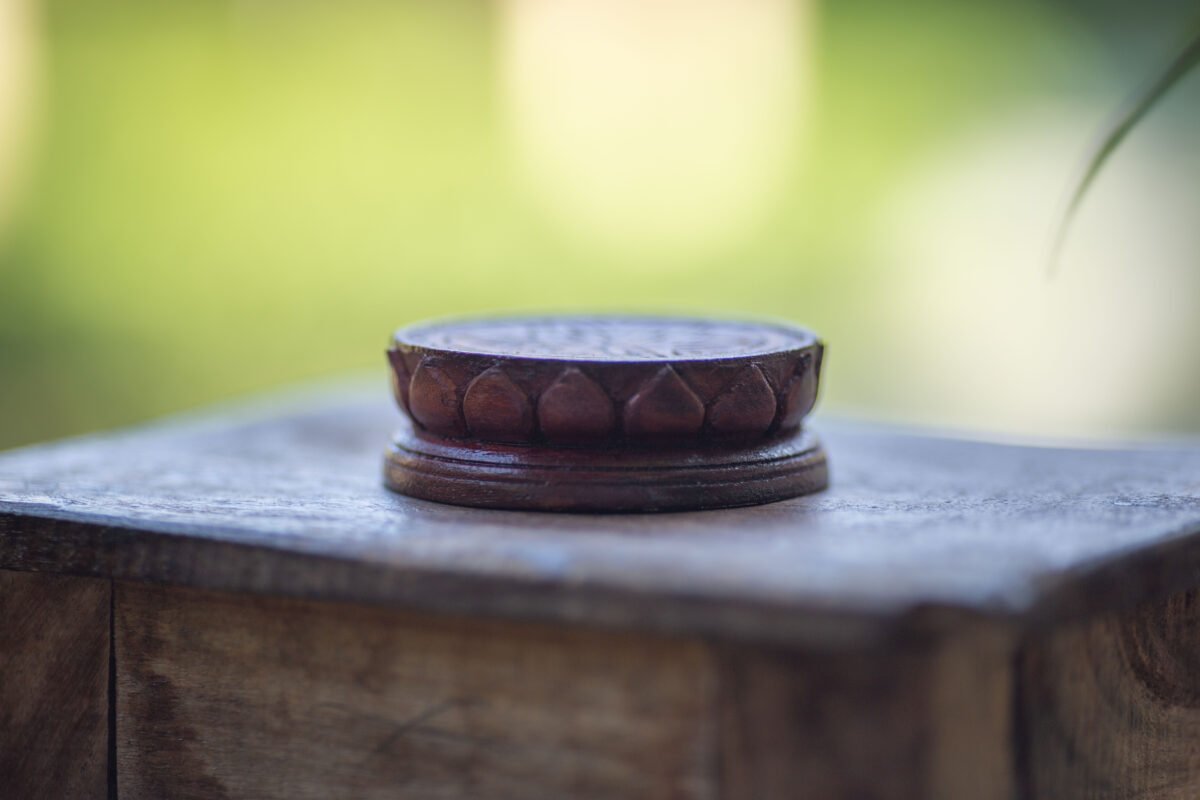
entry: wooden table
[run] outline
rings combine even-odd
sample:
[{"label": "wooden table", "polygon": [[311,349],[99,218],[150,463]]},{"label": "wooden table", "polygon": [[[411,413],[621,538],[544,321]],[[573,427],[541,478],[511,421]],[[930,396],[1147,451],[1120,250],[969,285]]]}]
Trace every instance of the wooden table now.
[{"label": "wooden table", "polygon": [[1200,783],[1200,443],[1118,451],[1044,449],[929,437],[882,427],[817,421],[832,458],[833,489],[821,494],[756,508],[661,515],[575,516],[473,510],[406,499],[380,487],[380,457],[396,418],[383,387],[371,385],[292,395],[141,428],[12,452],[0,458],[0,790],[3,797],[508,798],[1197,798]]}]

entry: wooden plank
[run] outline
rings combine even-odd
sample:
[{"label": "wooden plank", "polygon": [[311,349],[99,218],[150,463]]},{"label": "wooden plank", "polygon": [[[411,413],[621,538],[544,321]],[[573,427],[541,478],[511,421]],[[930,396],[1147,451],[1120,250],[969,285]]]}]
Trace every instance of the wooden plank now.
[{"label": "wooden plank", "polygon": [[12,798],[103,798],[108,793],[108,711],[110,581],[0,571],[0,795]]},{"label": "wooden plank", "polygon": [[730,800],[807,797],[835,800],[866,798],[877,800],[1011,800],[1015,788],[1011,740],[1011,641],[998,631],[981,630],[952,641],[910,645],[885,653],[807,655],[780,651],[727,650],[722,660],[722,796]]},{"label": "wooden plank", "polygon": [[1019,703],[1017,741],[1022,743],[1022,780],[1026,797],[1140,800],[1193,800],[1200,796],[1200,592],[1178,593],[1164,602],[1146,604],[1132,612],[1111,615],[1048,632],[1031,641],[1019,660]]},{"label": "wooden plank", "polygon": [[950,642],[928,642],[885,653],[828,654],[718,647],[682,639],[565,630],[546,626],[440,619],[354,606],[121,584],[117,585],[118,773],[122,798],[255,796],[260,797],[455,797],[786,798],[798,795],[825,798],[1009,798],[1013,791],[1011,735],[1011,641],[1007,634],[982,630]]},{"label": "wooden plank", "polygon": [[[869,646],[926,623],[920,611],[931,606],[1037,623],[1111,611],[1195,585],[1200,569],[1200,449],[1196,444],[1113,451],[1023,447],[927,437],[887,428],[820,423],[816,426],[830,453],[834,486],[822,494],[754,508],[664,515],[587,516],[485,511],[418,501],[391,494],[380,485],[381,455],[397,417],[381,385],[302,399],[271,399],[256,410],[223,410],[203,418],[158,424],[139,431],[19,451],[0,457],[0,567],[63,572],[515,619],[572,622],[824,648]],[[964,618],[943,614],[936,620],[956,625]]]},{"label": "wooden plank", "polygon": [[118,583],[116,601],[119,796],[124,800],[170,798],[486,797],[713,798],[715,675],[706,647],[696,642],[597,632],[576,632],[543,626],[428,619],[371,608]]}]

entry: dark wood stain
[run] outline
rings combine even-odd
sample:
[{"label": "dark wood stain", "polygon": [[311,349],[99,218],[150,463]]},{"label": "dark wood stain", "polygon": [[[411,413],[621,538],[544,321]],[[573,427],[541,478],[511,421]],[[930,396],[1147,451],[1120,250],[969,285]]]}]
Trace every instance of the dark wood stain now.
[{"label": "dark wood stain", "polygon": [[1135,798],[1142,800],[1190,800],[1200,796],[1200,604],[1194,591],[1177,594],[1165,602],[1142,605],[1133,611],[1074,624],[1035,637],[1022,648],[1018,668],[1024,783],[1028,797]]},{"label": "dark wood stain", "polygon": [[735,650],[722,653],[722,722],[724,787],[728,798],[876,798],[880,800],[919,800],[923,798],[961,798],[1007,800],[1015,792],[1010,720],[1010,672],[1005,658],[1012,641],[1001,631],[982,629],[953,641],[904,646],[881,653],[812,654],[772,650]]},{"label": "dark wood stain", "polygon": [[107,681],[109,657],[107,628],[109,581],[0,571],[0,796],[15,798],[104,798],[107,793]]},{"label": "dark wood stain", "polygon": [[[192,631],[174,628],[177,621],[164,609],[164,617],[155,621],[160,625],[128,625],[121,597],[122,589],[118,585],[114,600],[117,609],[114,642],[118,670],[116,718],[119,738],[117,767],[118,797],[141,796],[223,800],[231,796],[220,781],[211,774],[200,738],[183,711],[184,703],[172,676],[153,667],[171,646],[166,637],[178,635],[190,640]],[[138,733],[151,727],[161,733],[149,739],[142,739]],[[135,749],[144,760],[130,765],[128,754]]]}]

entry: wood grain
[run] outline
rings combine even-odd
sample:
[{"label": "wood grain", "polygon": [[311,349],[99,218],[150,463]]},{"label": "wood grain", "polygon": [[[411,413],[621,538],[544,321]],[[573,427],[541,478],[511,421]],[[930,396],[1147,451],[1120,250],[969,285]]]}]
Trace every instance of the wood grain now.
[{"label": "wood grain", "polygon": [[816,426],[833,462],[834,486],[822,494],[754,508],[690,513],[593,517],[490,511],[452,507],[395,496],[380,485],[379,460],[399,413],[389,407],[386,387],[373,384],[286,396],[129,432],[37,447],[0,456],[0,568],[62,572],[514,619],[577,623],[823,648],[867,646],[930,624],[919,611],[933,606],[962,612],[936,618],[950,628],[978,615],[1037,625],[1127,608],[1195,584],[1200,557],[1200,446],[1189,444],[1107,451],[1024,447],[930,437],[892,428],[825,422]]},{"label": "wood grain", "polygon": [[704,646],[686,641],[507,624],[429,619],[364,607],[118,584],[116,598],[118,686],[119,797],[123,798],[430,798],[449,797],[714,798],[716,676]]},{"label": "wood grain", "polygon": [[997,631],[983,630],[951,641],[907,646],[884,652],[816,656],[783,651],[739,650],[725,652],[722,662],[722,759],[725,794],[730,800],[806,797],[827,799],[918,800],[1009,800],[1014,790],[1011,732],[1011,669],[1009,637]]},{"label": "wood grain", "polygon": [[110,581],[0,571],[0,796],[25,800],[106,797],[108,789],[108,706]]},{"label": "wood grain", "polygon": [[1016,737],[1022,748],[1023,782],[1027,796],[1039,798],[1079,798],[1086,800],[1189,800],[1200,797],[1200,593],[1193,591],[1176,594],[1165,602],[1147,604],[1130,613],[1109,615],[1042,634],[1026,647],[1018,663],[1020,727]]}]

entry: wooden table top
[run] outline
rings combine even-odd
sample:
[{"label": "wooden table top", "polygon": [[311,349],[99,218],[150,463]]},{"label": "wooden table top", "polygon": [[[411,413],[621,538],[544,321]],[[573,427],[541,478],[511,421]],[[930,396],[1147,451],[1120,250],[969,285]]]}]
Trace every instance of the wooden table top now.
[{"label": "wooden table top", "polygon": [[1069,617],[1117,609],[1200,583],[1200,444],[1196,442],[1118,450],[1040,448],[932,437],[905,430],[817,419],[814,426],[830,452],[833,487],[824,493],[754,508],[654,515],[563,515],[466,509],[410,499],[390,493],[380,484],[381,456],[398,415],[383,384],[296,392],[116,433],[81,438],[0,454],[0,569],[33,570],[376,604],[451,613],[542,620],[828,647],[855,646],[932,632],[982,617],[1013,625],[1041,625]]}]

